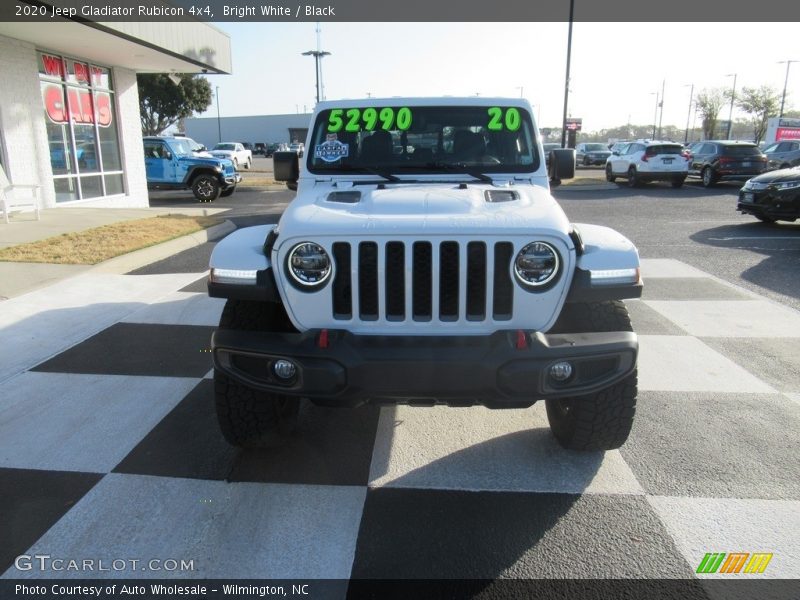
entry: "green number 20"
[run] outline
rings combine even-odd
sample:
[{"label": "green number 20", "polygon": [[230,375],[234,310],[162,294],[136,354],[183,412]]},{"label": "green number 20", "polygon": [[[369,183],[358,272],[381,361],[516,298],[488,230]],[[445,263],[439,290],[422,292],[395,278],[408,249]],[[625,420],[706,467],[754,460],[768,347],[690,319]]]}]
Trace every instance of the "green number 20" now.
[{"label": "green number 20", "polygon": [[492,107],[487,110],[490,119],[487,126],[489,130],[498,131],[505,129],[512,131],[517,131],[521,125],[521,117],[518,109],[514,108],[508,108],[505,112],[505,116],[501,107]]}]

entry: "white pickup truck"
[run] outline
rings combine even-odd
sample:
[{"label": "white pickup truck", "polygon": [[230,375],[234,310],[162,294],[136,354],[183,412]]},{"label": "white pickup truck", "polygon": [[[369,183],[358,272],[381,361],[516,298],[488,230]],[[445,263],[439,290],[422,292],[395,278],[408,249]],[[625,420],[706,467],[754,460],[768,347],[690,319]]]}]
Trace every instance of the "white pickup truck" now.
[{"label": "white pickup truck", "polygon": [[236,142],[225,142],[216,144],[208,153],[217,158],[228,159],[232,161],[236,170],[239,170],[242,166],[246,169],[250,169],[252,165],[252,151],[244,148],[243,144]]},{"label": "white pickup truck", "polygon": [[641,296],[638,250],[623,235],[607,227],[571,223],[550,193],[550,183],[575,176],[575,151],[562,148],[551,153],[548,170],[531,106],[521,98],[370,98],[317,104],[302,160],[294,151],[275,153],[275,180],[285,181],[298,192],[277,224],[241,228],[217,244],[210,260],[209,294],[228,299],[212,343],[217,414],[222,431],[231,444],[248,447],[279,443],[296,425],[303,401],[328,406],[352,406],[369,402],[522,408],[544,399],[553,435],[566,449],[603,450],[621,447],[630,432],[636,405],[638,344],[623,299]]}]

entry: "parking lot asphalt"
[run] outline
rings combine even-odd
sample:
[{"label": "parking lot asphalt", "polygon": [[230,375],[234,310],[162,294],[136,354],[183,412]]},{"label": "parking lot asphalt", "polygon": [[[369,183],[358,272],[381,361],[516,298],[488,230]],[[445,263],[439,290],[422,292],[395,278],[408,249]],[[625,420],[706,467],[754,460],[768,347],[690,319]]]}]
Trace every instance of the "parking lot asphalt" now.
[{"label": "parking lot asphalt", "polygon": [[[631,238],[640,249],[645,289],[642,299],[627,302],[640,343],[638,408],[631,439],[617,452],[577,453],[561,450],[548,431],[542,404],[526,409],[370,407],[347,410],[310,407],[295,438],[286,447],[256,451],[238,451],[225,444],[215,423],[208,341],[224,303],[203,293],[211,242],[125,275],[86,274],[4,303],[0,327],[9,343],[0,348],[0,482],[3,510],[15,527],[0,529],[0,570],[5,578],[87,576],[80,573],[18,571],[13,564],[15,555],[45,553],[56,556],[194,559],[194,571],[160,572],[123,570],[91,577],[414,578],[691,578],[706,552],[769,552],[774,555],[762,578],[796,578],[800,572],[800,342],[799,225],[767,226],[736,214],[733,186],[708,190],[690,184],[678,190],[655,185],[639,190],[554,193],[573,222],[608,224]],[[293,193],[242,191],[217,203],[238,226],[276,221]],[[164,194],[152,202],[155,206],[194,201]]]}]

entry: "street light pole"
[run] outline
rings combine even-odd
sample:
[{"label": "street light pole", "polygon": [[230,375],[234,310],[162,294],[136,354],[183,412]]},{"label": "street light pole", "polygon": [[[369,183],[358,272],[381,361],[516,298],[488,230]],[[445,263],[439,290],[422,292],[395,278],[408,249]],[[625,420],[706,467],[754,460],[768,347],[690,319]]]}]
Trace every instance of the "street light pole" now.
[{"label": "street light pole", "polygon": [[217,114],[218,132],[218,143],[221,143],[222,139],[221,132],[221,121],[220,117],[219,98],[219,86],[216,86],[216,91],[215,95],[216,99]]},{"label": "street light pole", "polygon": [[686,126],[684,144],[688,144],[689,129],[691,113],[692,108],[693,96],[693,90],[694,86],[692,82],[691,86],[689,103]]},{"label": "street light pole", "polygon": [[655,107],[654,114],[654,118],[653,129],[651,137],[654,140],[656,136],[656,126],[658,117],[659,99],[659,91],[650,93],[650,95],[655,95],[656,97]]},{"label": "street light pole", "polygon": [[660,106],[660,114],[658,124],[658,139],[661,139],[662,135],[663,106],[665,94],[665,80],[663,80],[662,83],[661,99]]},{"label": "street light pole", "polygon": [[778,64],[787,63],[785,80],[782,97],[779,118],[782,118],[784,113],[784,108],[788,81],[790,65],[796,62],[800,62],[800,61],[796,60],[789,60],[785,61],[779,61]]},{"label": "street light pole", "polygon": [[328,52],[319,50],[310,50],[301,54],[304,56],[313,56],[315,59],[315,70],[316,92],[316,102],[318,103],[320,100],[320,76],[321,64],[320,62],[322,57],[330,55],[332,53]]},{"label": "street light pole", "polygon": [[726,77],[734,76],[733,85],[731,95],[730,109],[729,112],[728,127],[726,139],[731,139],[732,123],[732,113],[735,97],[737,74],[727,74]]},{"label": "street light pole", "polygon": [[568,43],[565,81],[564,104],[563,108],[562,129],[561,146],[562,148],[566,147],[567,124],[566,123],[568,112],[568,103],[570,79],[571,49],[574,12],[574,0],[570,0],[569,26],[568,29]]}]

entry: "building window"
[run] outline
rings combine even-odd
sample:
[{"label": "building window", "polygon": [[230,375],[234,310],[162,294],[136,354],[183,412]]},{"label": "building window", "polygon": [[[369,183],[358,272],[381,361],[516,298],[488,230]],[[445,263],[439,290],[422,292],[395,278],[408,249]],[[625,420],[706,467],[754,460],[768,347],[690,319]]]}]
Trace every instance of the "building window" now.
[{"label": "building window", "polygon": [[38,52],[40,83],[45,115],[51,164],[54,176],[54,186],[57,203],[124,193],[123,174],[112,76],[109,68],[54,54]]}]

